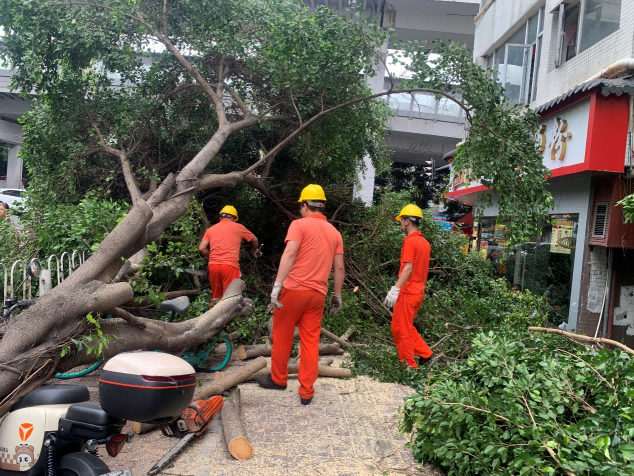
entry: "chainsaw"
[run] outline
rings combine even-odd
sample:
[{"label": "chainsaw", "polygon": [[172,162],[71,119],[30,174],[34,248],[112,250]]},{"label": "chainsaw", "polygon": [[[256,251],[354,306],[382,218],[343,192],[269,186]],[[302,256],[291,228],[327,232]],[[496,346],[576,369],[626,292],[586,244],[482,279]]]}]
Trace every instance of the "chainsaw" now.
[{"label": "chainsaw", "polygon": [[206,430],[223,406],[223,400],[222,396],[215,396],[208,399],[193,401],[183,413],[175,420],[160,428],[165,436],[176,437],[181,437],[181,440],[177,443],[148,471],[147,476],[153,476],[159,472],[196,436],[201,434]]}]

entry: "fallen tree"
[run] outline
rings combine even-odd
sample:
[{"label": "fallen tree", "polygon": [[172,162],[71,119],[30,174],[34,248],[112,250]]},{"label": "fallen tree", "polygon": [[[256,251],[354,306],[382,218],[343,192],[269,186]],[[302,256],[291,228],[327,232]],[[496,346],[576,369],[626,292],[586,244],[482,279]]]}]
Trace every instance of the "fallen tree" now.
[{"label": "fallen tree", "polygon": [[[110,192],[111,171],[121,179],[111,187],[129,196],[130,208],[124,219],[102,240],[95,252],[66,280],[5,326],[0,352],[0,399],[10,394],[49,359],[57,370],[64,370],[90,359],[73,351],[61,357],[61,350],[94,330],[85,323],[85,315],[112,312],[120,319],[100,322],[101,336],[115,336],[104,355],[125,350],[187,347],[212,334],[206,331],[172,346],[167,327],[151,324],[119,308],[134,296],[129,279],[143,269],[148,244],[164,242],[163,232],[186,212],[196,192],[246,185],[281,208],[287,220],[294,218],[277,194],[295,195],[317,171],[325,183],[351,182],[369,154],[379,168],[384,165],[384,129],[389,114],[384,102],[375,100],[396,91],[395,86],[372,96],[359,70],[371,76],[380,59],[375,53],[387,41],[387,32],[372,22],[340,16],[324,7],[309,15],[300,1],[228,0],[223,2],[98,0],[73,2],[8,0],[0,4],[0,21],[7,32],[5,56],[15,69],[12,83],[26,95],[38,94],[42,101],[25,117],[25,142],[21,153],[40,186],[32,187],[45,203],[61,188],[70,196],[84,180],[102,195]],[[465,142],[455,163],[482,177],[493,150],[501,160],[487,185],[501,193],[500,217],[513,213],[526,218],[512,223],[512,241],[531,234],[551,199],[543,184],[546,171],[533,144],[537,117],[519,106],[509,115],[501,90],[473,60],[470,52],[457,46],[443,47],[436,69],[429,67],[430,49],[410,47],[412,76],[401,93],[425,92],[448,98],[462,108],[471,128],[470,139]],[[221,319],[228,321],[252,310],[248,300],[232,295]],[[211,314],[205,313],[187,325],[195,328]]]}]

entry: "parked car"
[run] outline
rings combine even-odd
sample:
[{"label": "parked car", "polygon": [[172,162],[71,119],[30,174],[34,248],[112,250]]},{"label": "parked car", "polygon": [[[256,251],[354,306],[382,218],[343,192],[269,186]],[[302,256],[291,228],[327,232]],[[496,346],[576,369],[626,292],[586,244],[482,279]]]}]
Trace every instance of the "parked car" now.
[{"label": "parked car", "polygon": [[7,203],[11,208],[15,204],[23,202],[26,200],[26,191],[22,189],[0,189],[0,201]]}]

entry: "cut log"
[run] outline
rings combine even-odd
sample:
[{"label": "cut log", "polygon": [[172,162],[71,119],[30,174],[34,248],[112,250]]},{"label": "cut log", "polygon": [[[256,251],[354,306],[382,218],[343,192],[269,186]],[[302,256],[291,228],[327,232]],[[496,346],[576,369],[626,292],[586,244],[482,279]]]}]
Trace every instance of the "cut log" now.
[{"label": "cut log", "polygon": [[322,335],[333,341],[338,344],[342,347],[344,348],[349,347],[352,345],[343,339],[339,337],[327,330],[323,328],[321,328],[321,335]]},{"label": "cut log", "polygon": [[240,360],[245,360],[254,358],[262,356],[270,357],[272,349],[271,345],[263,344],[258,345],[243,345],[238,348],[238,356]]},{"label": "cut log", "polygon": [[246,432],[240,414],[240,391],[237,386],[230,391],[229,396],[225,401],[221,411],[221,415],[224,435],[229,451],[234,458],[241,460],[246,460],[252,458],[253,450],[246,437]]},{"label": "cut log", "polygon": [[132,429],[135,434],[143,434],[151,431],[159,427],[159,425],[147,423],[143,423],[137,422],[132,421],[131,424]]},{"label": "cut log", "polygon": [[[333,359],[328,359],[318,365],[318,376],[322,377],[339,378],[351,378],[352,374],[350,369],[331,367],[329,366],[333,363]],[[289,361],[288,369],[289,377],[295,377],[299,370],[299,364],[295,362],[291,364]],[[269,374],[271,372],[267,369],[255,374],[246,381],[253,380],[256,376]]]},{"label": "cut log", "polygon": [[353,325],[348,328],[348,329],[341,337],[342,340],[347,341],[355,331],[356,329],[354,325]]},{"label": "cut log", "polygon": [[206,399],[216,395],[220,395],[227,390],[252,377],[255,373],[268,366],[265,358],[259,357],[238,371],[227,374],[225,376],[214,381],[210,384],[198,390],[195,394],[193,400]]},{"label": "cut log", "polygon": [[214,381],[219,379],[225,376],[225,373],[223,372],[215,372],[213,376],[213,379]]},{"label": "cut log", "polygon": [[234,331],[226,335],[227,338],[231,341],[237,340],[239,338],[238,331]]},{"label": "cut log", "polygon": [[[245,360],[258,357],[270,357],[272,352],[272,345],[260,344],[258,345],[243,345],[238,348],[238,356],[240,360]],[[319,349],[319,355],[342,355],[345,351],[336,343],[334,344],[320,344]]]},{"label": "cut log", "polygon": [[332,344],[320,344],[319,347],[319,355],[343,355],[344,351],[338,343],[334,343]]}]

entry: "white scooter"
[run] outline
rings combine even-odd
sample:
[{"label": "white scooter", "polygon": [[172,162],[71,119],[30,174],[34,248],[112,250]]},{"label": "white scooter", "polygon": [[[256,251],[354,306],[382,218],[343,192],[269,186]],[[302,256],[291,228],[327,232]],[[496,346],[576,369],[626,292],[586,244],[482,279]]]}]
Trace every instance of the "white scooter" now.
[{"label": "white scooter", "polygon": [[98,447],[103,445],[110,456],[116,456],[132,436],[121,433],[127,419],[141,422],[162,423],[171,421],[182,413],[191,402],[196,386],[196,376],[192,366],[179,357],[157,352],[130,352],[121,354],[109,360],[102,370],[99,382],[99,403],[89,402],[90,396],[87,387],[75,385],[45,385],[29,393],[16,403],[0,422],[0,476],[15,475],[18,471],[29,476],[97,476],[113,474],[129,476],[129,470],[111,473],[108,467],[96,454]]}]

